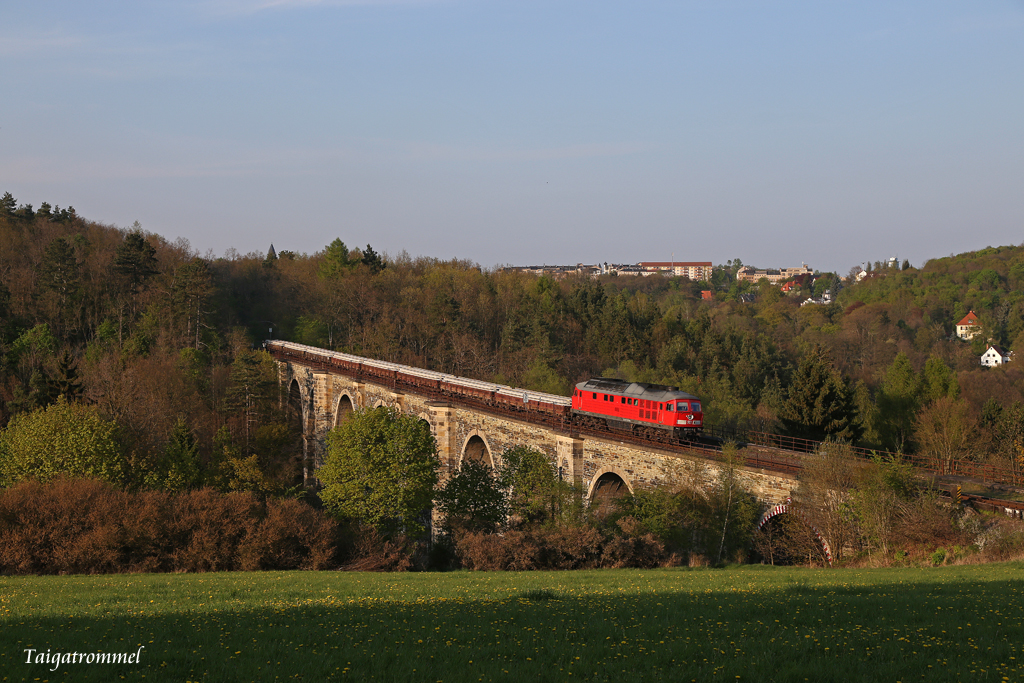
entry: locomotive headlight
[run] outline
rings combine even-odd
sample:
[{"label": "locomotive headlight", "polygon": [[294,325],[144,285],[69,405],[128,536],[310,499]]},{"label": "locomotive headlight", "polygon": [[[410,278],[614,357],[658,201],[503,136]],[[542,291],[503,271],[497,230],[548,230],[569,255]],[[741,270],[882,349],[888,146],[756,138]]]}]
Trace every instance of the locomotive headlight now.
[{"label": "locomotive headlight", "polygon": [[687,420],[693,420],[693,414],[688,414],[687,416]]}]

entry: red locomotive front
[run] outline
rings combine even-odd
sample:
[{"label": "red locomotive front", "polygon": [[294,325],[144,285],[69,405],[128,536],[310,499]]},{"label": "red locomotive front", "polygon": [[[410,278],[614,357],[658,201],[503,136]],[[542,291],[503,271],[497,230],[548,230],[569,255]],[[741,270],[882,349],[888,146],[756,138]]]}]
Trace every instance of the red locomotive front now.
[{"label": "red locomotive front", "polygon": [[593,424],[604,423],[613,428],[642,431],[649,429],[655,429],[677,433],[693,433],[703,429],[703,413],[700,399],[674,387],[645,383],[632,383],[610,378],[595,378],[576,385],[572,399],[572,411],[579,416],[583,424]]}]

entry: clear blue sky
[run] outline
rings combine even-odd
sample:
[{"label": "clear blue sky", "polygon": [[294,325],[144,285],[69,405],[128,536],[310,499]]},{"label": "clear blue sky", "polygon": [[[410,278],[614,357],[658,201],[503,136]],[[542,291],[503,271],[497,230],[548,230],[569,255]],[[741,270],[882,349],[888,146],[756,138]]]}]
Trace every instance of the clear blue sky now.
[{"label": "clear blue sky", "polygon": [[926,1],[450,0],[280,0],[74,1],[6,2],[0,28],[0,192],[9,191],[21,202],[72,205],[87,218],[188,239],[198,251],[320,250],[334,238],[386,252],[474,260],[482,265],[656,260],[741,260],[765,267],[807,264],[844,273],[860,262],[896,256],[918,265],[928,258],[1024,239],[1024,0]]}]

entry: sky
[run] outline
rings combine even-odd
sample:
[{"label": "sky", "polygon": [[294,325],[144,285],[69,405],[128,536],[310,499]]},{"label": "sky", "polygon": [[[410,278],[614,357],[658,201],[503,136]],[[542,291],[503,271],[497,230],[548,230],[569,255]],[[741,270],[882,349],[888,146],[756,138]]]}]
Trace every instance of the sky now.
[{"label": "sky", "polygon": [[199,254],[266,252],[268,247],[312,254],[336,239],[387,254],[467,259],[483,266],[661,261],[741,261],[768,269],[800,265],[846,274],[852,266],[895,256],[914,265],[953,253],[1024,241],[1024,0],[925,1],[539,0],[35,0],[5,3],[0,33],[0,191],[11,192],[20,203],[71,205],[85,218],[187,240]]}]

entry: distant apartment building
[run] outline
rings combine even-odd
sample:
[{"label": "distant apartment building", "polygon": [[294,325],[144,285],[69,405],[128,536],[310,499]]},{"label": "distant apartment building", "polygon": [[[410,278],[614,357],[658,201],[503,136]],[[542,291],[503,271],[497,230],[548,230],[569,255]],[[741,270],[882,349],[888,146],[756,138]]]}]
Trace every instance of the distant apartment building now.
[{"label": "distant apartment building", "polygon": [[794,267],[775,270],[774,269],[760,270],[756,270],[748,266],[744,266],[737,271],[736,277],[737,281],[743,281],[755,283],[762,279],[767,279],[770,283],[775,285],[798,276],[806,274],[813,274],[813,270],[805,264],[798,268]]},{"label": "distant apartment building", "polygon": [[711,281],[712,275],[712,262],[677,262],[671,261],[669,262],[640,262],[638,265],[641,270],[652,273],[667,273],[680,277],[686,277],[692,281]]}]

